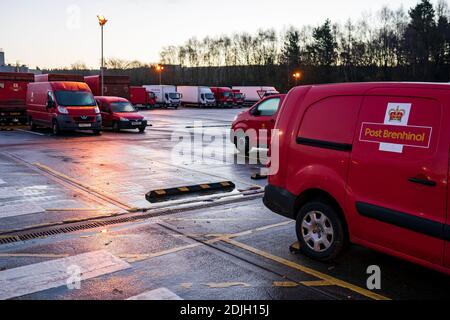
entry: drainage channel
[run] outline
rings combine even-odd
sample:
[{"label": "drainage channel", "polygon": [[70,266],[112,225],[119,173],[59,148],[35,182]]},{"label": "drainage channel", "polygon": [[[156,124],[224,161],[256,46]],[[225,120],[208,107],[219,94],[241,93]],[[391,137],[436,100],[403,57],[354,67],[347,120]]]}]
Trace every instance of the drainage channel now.
[{"label": "drainage channel", "polygon": [[96,218],[88,219],[83,221],[62,223],[51,226],[39,227],[16,231],[0,234],[0,245],[4,245],[38,239],[65,234],[116,225],[130,223],[157,218],[169,215],[201,209],[215,207],[229,204],[261,199],[264,194],[260,191],[257,191],[233,196],[213,202],[202,202],[186,205],[150,210],[144,213],[127,213],[117,216],[102,218]]}]

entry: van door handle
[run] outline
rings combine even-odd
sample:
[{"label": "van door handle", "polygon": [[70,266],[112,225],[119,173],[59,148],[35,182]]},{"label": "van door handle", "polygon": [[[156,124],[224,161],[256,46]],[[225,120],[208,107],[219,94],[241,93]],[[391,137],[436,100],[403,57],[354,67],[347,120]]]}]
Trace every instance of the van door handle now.
[{"label": "van door handle", "polygon": [[437,185],[437,183],[436,182],[432,180],[424,179],[416,177],[415,177],[407,179],[409,182],[423,185],[431,187],[436,187]]}]

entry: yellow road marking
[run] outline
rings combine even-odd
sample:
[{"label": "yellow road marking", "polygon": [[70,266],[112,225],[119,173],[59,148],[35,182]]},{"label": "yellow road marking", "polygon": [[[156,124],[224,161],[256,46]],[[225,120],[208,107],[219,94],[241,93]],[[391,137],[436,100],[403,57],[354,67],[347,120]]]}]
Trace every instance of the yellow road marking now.
[{"label": "yellow road marking", "polygon": [[158,195],[162,195],[161,196],[166,194],[166,191],[162,190],[155,190],[157,191],[153,191]]},{"label": "yellow road marking", "polygon": [[273,282],[273,287],[283,287],[287,288],[292,287],[297,287],[300,285],[296,282],[288,281],[283,282],[275,281],[277,282]]},{"label": "yellow road marking", "polygon": [[208,185],[204,184],[199,186],[203,189],[208,189],[211,187]]},{"label": "yellow road marking", "polygon": [[185,187],[181,187],[177,189],[181,192],[189,192],[189,188]]},{"label": "yellow road marking", "polygon": [[133,209],[133,207],[120,199],[114,197],[108,194],[104,191],[94,187],[85,184],[79,181],[61,173],[39,163],[34,163],[33,165],[41,170],[46,172],[62,180],[68,181],[80,187],[85,189],[96,193],[107,200],[112,201],[118,204],[127,210]]},{"label": "yellow road marking", "polygon": [[376,300],[390,300],[390,299],[382,295],[377,294],[368,290],[349,283],[312,269],[280,257],[271,254],[231,239],[222,239],[222,241],[230,244],[270,260],[275,261],[279,263],[289,267],[313,276],[334,285],[344,288],[348,289],[369,298]]},{"label": "yellow road marking", "polygon": [[227,187],[230,186],[230,183],[226,182],[222,182],[221,184],[223,187]]},{"label": "yellow road marking", "polygon": [[49,208],[44,210],[47,212],[81,212],[100,211],[113,211],[112,209],[102,208],[61,208]]},{"label": "yellow road marking", "polygon": [[333,284],[325,280],[321,280],[317,281],[304,281],[299,283],[303,285],[305,286],[312,287],[326,286],[329,286],[333,285]]}]

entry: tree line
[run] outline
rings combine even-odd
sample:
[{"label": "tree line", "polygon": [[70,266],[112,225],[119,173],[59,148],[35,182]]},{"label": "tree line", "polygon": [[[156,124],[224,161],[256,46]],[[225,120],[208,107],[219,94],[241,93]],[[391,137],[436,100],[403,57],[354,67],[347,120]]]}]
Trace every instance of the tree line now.
[{"label": "tree line", "polygon": [[[166,46],[160,53],[160,63],[166,65],[163,77],[164,82],[173,84],[210,85],[273,85],[285,92],[297,82],[292,75],[296,72],[301,72],[301,79],[296,83],[301,84],[359,81],[433,81],[448,82],[450,78],[450,17],[448,5],[444,0],[440,0],[434,4],[427,0],[423,0],[409,10],[384,7],[375,14],[366,14],[360,19],[355,21],[349,20],[342,24],[334,23],[328,19],[318,26],[292,26],[280,33],[272,29],[260,30],[254,34],[242,33],[205,38],[200,40],[195,37],[178,46]],[[124,73],[129,74],[134,84],[155,83],[159,80],[156,71],[137,61],[127,61],[116,59],[108,59],[107,65],[111,74]],[[71,68],[80,71],[83,66],[75,65]]]}]

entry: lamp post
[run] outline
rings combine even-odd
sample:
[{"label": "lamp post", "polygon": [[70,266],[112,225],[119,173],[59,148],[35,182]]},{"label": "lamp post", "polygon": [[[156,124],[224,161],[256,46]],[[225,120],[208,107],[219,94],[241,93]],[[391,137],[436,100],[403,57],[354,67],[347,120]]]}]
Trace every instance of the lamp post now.
[{"label": "lamp post", "polygon": [[162,83],[162,73],[164,70],[164,66],[158,65],[157,64],[156,69],[159,74],[159,85],[163,84]]},{"label": "lamp post", "polygon": [[97,15],[98,20],[101,28],[101,96],[105,95],[104,94],[104,35],[103,37],[104,31],[104,27],[108,21],[103,15]]},{"label": "lamp post", "polygon": [[298,82],[300,79],[302,75],[300,72],[297,72],[293,74],[293,78],[295,79],[295,86],[298,86]]}]

